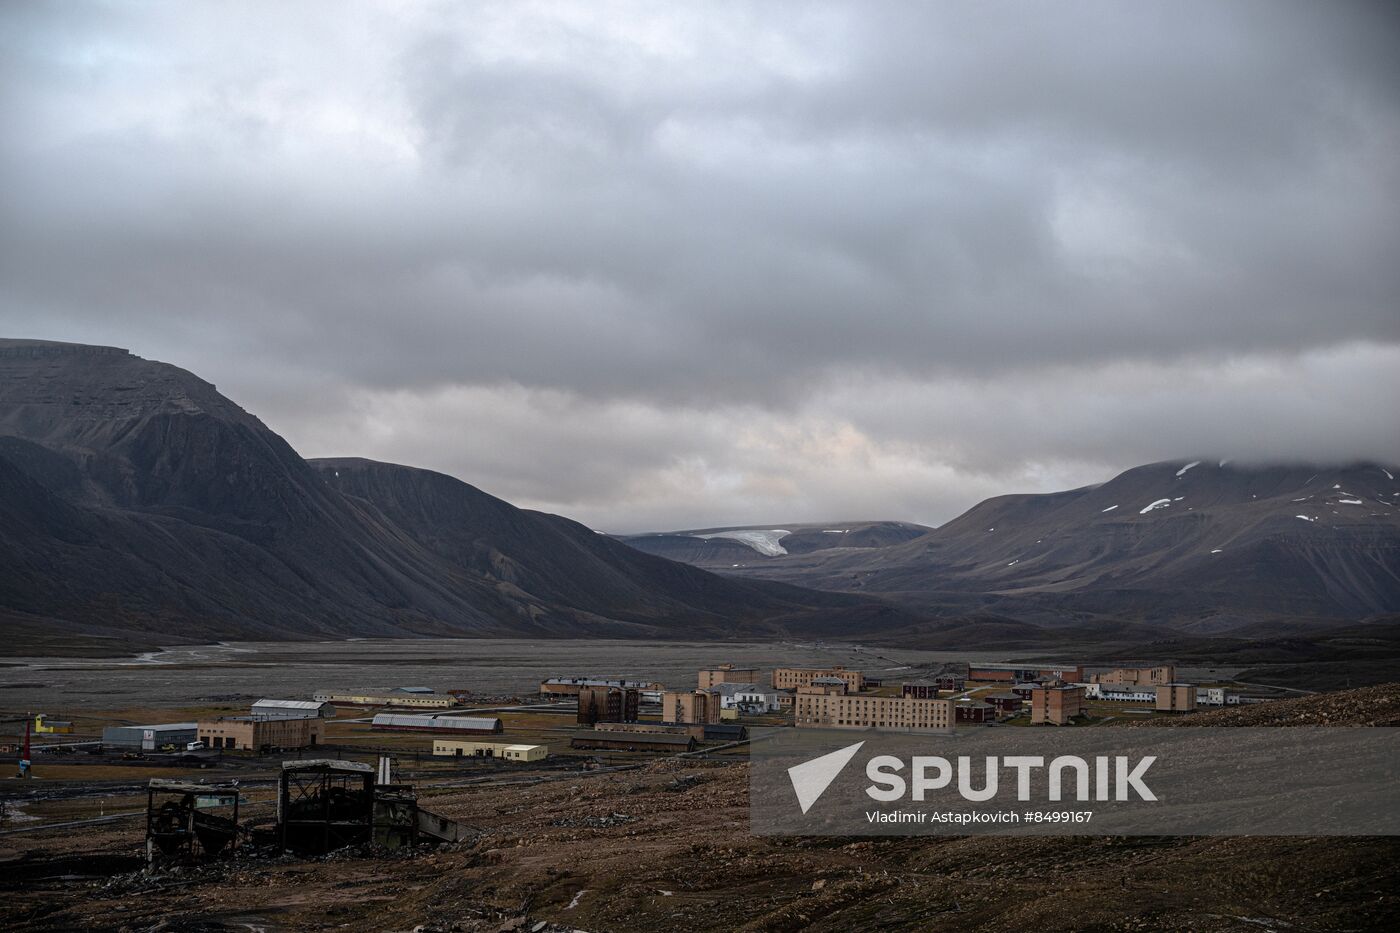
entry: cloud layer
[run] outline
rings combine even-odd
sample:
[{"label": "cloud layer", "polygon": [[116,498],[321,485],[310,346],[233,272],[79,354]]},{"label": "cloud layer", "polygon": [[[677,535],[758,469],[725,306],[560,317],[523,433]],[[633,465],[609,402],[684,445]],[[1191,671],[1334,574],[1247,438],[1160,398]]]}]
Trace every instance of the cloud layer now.
[{"label": "cloud layer", "polygon": [[1384,4],[1202,3],[1034,5],[985,4],[545,4],[112,6],[10,5],[0,25],[0,333],[116,344],[199,371],[310,455],[361,454],[439,468],[523,504],[558,510],[608,530],[865,517],[941,522],[987,494],[1078,485],[1146,460],[1192,455],[1400,459],[1391,402],[1400,392],[1400,92],[1397,18]]}]

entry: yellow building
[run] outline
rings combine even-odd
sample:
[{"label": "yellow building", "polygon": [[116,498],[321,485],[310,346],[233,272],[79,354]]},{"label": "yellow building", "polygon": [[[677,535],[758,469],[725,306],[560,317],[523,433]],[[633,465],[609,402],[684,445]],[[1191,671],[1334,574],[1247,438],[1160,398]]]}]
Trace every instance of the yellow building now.
[{"label": "yellow building", "polygon": [[72,722],[68,721],[50,720],[46,718],[46,714],[36,714],[34,721],[34,733],[39,734],[72,734],[74,730]]},{"label": "yellow building", "polygon": [[547,745],[535,745],[442,739],[435,739],[433,745],[433,755],[438,756],[499,758],[512,761],[531,762],[544,760],[549,754]]}]

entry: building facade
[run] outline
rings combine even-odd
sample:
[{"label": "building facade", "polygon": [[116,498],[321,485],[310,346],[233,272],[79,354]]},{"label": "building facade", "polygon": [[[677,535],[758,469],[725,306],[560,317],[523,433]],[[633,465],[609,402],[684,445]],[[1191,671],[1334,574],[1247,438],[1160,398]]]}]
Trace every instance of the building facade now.
[{"label": "building facade", "polygon": [[864,729],[881,729],[899,731],[949,731],[954,723],[953,701],[907,697],[881,697],[822,691],[809,687],[797,691],[794,704],[794,726],[810,728]]},{"label": "building facade", "polygon": [[295,748],[312,747],[321,743],[324,723],[318,718],[270,719],[248,716],[239,716],[204,720],[197,722],[197,738],[209,748],[239,750],[259,750],[263,748]]},{"label": "building facade", "polygon": [[773,671],[772,686],[778,689],[795,689],[802,686],[809,686],[816,678],[840,678],[845,684],[849,692],[858,692],[865,688],[865,678],[863,672],[847,670],[844,666],[836,666],[829,668],[778,668]]},{"label": "building facade", "polygon": [[1195,684],[1172,683],[1156,686],[1155,709],[1162,712],[1191,712],[1197,710],[1197,697]]},{"label": "building facade", "polygon": [[1085,695],[1084,688],[1072,685],[1055,685],[1053,686],[1039,686],[1032,689],[1030,695],[1032,725],[1067,725],[1075,718],[1085,714]]},{"label": "building facade", "polygon": [[433,754],[437,756],[498,758],[510,761],[530,762],[543,760],[548,757],[548,746],[497,742],[489,742],[443,739],[434,739]]},{"label": "building facade", "polygon": [[581,686],[578,696],[577,723],[581,725],[593,725],[599,722],[634,722],[639,718],[640,692],[637,688],[625,688],[595,685]]},{"label": "building facade", "polygon": [[1122,668],[1090,675],[1088,682],[1092,683],[1131,686],[1147,686],[1152,687],[1173,683],[1175,679],[1175,669],[1173,665],[1147,667]]},{"label": "building facade", "polygon": [[972,682],[1003,682],[1014,683],[1029,681],[1059,680],[1073,683],[1084,682],[1083,666],[1064,664],[1034,665],[1018,665],[978,664],[970,666],[966,680]]},{"label": "building facade", "polygon": [[715,668],[700,670],[698,676],[698,689],[710,689],[722,684],[744,684],[755,683],[758,679],[758,670],[754,668],[737,668],[730,664],[722,664]]},{"label": "building facade", "polygon": [[662,696],[662,717],[663,722],[687,724],[696,723],[703,724],[720,722],[720,698],[718,694],[707,690],[693,691],[665,691]]},{"label": "building facade", "polygon": [[457,705],[456,697],[449,696],[404,694],[363,694],[322,692],[314,694],[313,698],[316,702],[343,705],[376,707],[381,706],[420,709],[450,709]]}]

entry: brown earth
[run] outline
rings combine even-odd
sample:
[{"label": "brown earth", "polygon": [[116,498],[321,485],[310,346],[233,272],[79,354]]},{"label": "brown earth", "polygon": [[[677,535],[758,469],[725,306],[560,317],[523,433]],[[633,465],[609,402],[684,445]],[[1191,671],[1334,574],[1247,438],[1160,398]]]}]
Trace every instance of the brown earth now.
[{"label": "brown earth", "polygon": [[[480,829],[480,838],[459,847],[378,858],[346,852],[321,859],[251,858],[146,876],[138,873],[139,821],[100,826],[81,835],[44,832],[9,837],[8,845],[24,854],[4,874],[6,929],[267,930],[771,930],[1354,930],[1395,929],[1400,922],[1397,838],[952,837],[933,839],[762,838],[747,833],[747,763],[669,759],[631,771],[564,775],[526,785],[520,775],[473,787],[420,788],[424,806]],[[1182,718],[1202,724],[1395,724],[1400,721],[1400,684]]]}]

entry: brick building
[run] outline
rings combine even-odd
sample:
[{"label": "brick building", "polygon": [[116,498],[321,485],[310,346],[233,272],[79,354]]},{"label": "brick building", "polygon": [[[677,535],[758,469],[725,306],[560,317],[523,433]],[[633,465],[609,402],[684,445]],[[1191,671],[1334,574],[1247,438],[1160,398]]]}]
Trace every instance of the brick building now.
[{"label": "brick building", "polygon": [[595,685],[585,685],[580,688],[578,695],[577,723],[583,725],[593,725],[599,722],[635,722],[639,717],[640,691],[635,688]]},{"label": "brick building", "polygon": [[719,723],[721,705],[719,695],[707,690],[693,691],[664,691],[662,698],[662,721],[669,723]]},{"label": "brick building", "polygon": [[1044,685],[1035,687],[1030,694],[1032,724],[1066,725],[1074,718],[1084,715],[1085,709],[1084,691],[1082,687],[1061,684],[1048,686]]},{"label": "brick building", "polygon": [[698,676],[698,689],[711,689],[723,683],[738,684],[749,684],[758,682],[758,670],[753,668],[736,668],[731,664],[722,664],[715,668],[700,670]]},{"label": "brick building", "polygon": [[1173,712],[1191,712],[1197,710],[1197,687],[1193,684],[1171,683],[1157,686],[1155,707],[1156,711]]},{"label": "brick building", "polygon": [[853,729],[866,728],[906,731],[948,731],[953,725],[953,702],[949,700],[868,696],[822,691],[812,687],[798,689],[794,705],[794,723],[796,727]]},{"label": "brick building", "polygon": [[243,750],[258,750],[265,747],[282,748],[299,748],[316,746],[322,741],[324,720],[317,718],[276,719],[248,716],[235,716],[198,721],[196,728],[197,738],[209,748]]},{"label": "brick building", "polygon": [[830,668],[778,668],[773,671],[772,685],[778,689],[793,689],[809,685],[818,678],[839,678],[845,683],[849,692],[858,692],[865,688],[864,672],[847,670],[844,666],[835,666]]},{"label": "brick building", "polygon": [[1090,675],[1089,683],[1131,686],[1157,686],[1175,683],[1175,668],[1172,664],[1163,666],[1149,667],[1122,668]]}]

